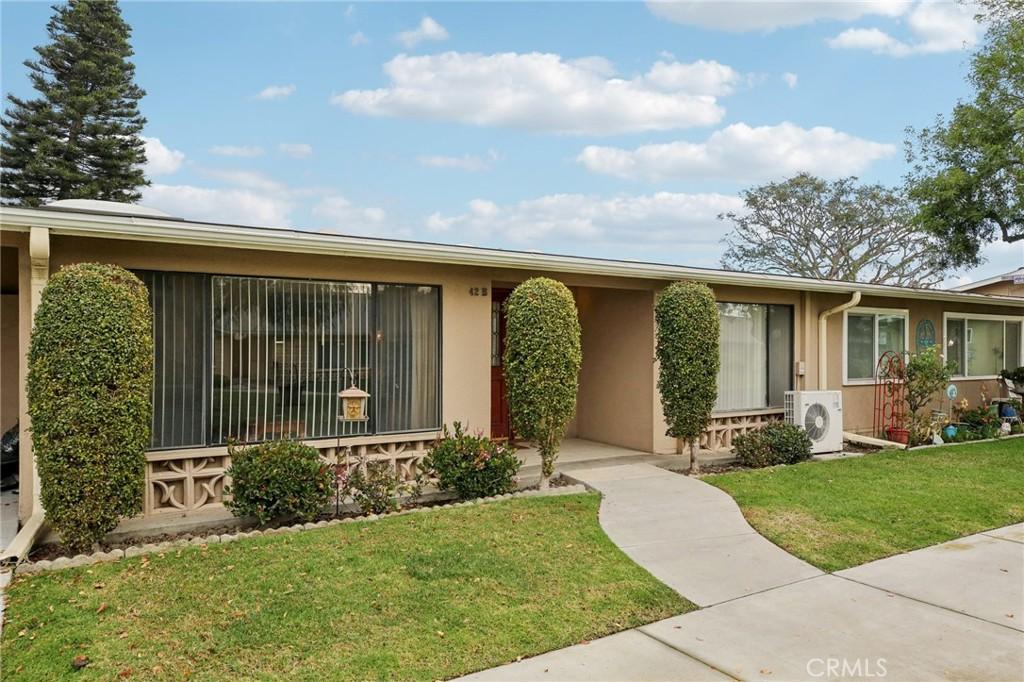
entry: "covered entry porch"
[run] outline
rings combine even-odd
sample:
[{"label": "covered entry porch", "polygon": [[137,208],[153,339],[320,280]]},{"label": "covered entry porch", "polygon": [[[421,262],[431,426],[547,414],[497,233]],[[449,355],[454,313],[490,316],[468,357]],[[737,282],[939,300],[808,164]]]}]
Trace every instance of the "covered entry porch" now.
[{"label": "covered entry porch", "polygon": [[[574,471],[629,464],[649,464],[673,471],[685,471],[689,465],[689,457],[677,455],[656,454],[578,438],[566,438],[561,445],[555,465],[556,472],[572,476]],[[539,479],[541,460],[536,448],[526,447],[519,450],[518,455],[523,464],[519,477],[524,485],[532,485]]]}]

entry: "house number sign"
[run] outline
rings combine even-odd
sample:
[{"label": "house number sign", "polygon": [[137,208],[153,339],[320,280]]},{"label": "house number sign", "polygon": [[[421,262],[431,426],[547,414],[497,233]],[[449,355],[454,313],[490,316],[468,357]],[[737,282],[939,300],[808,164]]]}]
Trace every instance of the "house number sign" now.
[{"label": "house number sign", "polygon": [[490,290],[486,287],[471,287],[469,290],[469,296],[488,296]]}]

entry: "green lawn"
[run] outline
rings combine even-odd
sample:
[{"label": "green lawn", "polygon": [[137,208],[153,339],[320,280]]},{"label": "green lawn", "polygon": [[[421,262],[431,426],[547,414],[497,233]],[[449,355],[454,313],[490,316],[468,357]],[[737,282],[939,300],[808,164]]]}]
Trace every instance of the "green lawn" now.
[{"label": "green lawn", "polygon": [[234,679],[442,679],[584,641],[696,608],[635,565],[609,541],[597,523],[598,494],[515,500],[258,538],[16,579],[9,590],[0,675],[3,679],[50,680],[70,675],[74,656],[87,655],[90,664],[75,676],[84,679]]},{"label": "green lawn", "polygon": [[764,536],[795,555],[824,570],[833,571],[989,529],[1024,521],[1024,439],[1016,439],[912,451],[893,451],[856,458],[707,476],[704,480],[728,492],[737,501],[748,521]]}]

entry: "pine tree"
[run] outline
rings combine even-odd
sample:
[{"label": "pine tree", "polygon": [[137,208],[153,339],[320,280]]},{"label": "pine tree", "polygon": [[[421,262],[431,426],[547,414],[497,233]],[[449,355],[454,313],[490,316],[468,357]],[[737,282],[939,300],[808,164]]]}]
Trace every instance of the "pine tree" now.
[{"label": "pine tree", "polygon": [[132,202],[140,198],[139,188],[148,184],[141,167],[146,160],[141,132],[145,123],[137,104],[146,93],[134,83],[133,51],[129,43],[130,31],[115,0],[71,0],[65,5],[56,5],[47,27],[50,43],[34,48],[40,59],[24,61],[33,86],[40,96],[27,101],[8,94],[9,105],[3,116],[2,145],[0,149],[0,196],[5,204],[37,205],[57,199],[80,198]]}]

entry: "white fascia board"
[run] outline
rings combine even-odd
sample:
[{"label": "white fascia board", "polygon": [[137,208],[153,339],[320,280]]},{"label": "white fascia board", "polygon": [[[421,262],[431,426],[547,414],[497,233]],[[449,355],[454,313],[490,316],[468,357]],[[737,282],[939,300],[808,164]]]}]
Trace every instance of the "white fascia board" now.
[{"label": "white fascia board", "polygon": [[939,301],[971,302],[1024,308],[1024,299],[938,290],[913,289],[873,284],[863,284],[638,262],[406,241],[359,237],[277,228],[253,227],[107,214],[10,207],[0,207],[0,229],[22,231],[33,226],[48,227],[53,235],[92,237],[226,248],[236,248],[461,265],[545,271],[671,281],[682,279],[700,280],[707,283],[829,293],[850,293],[858,290],[867,295]]}]

